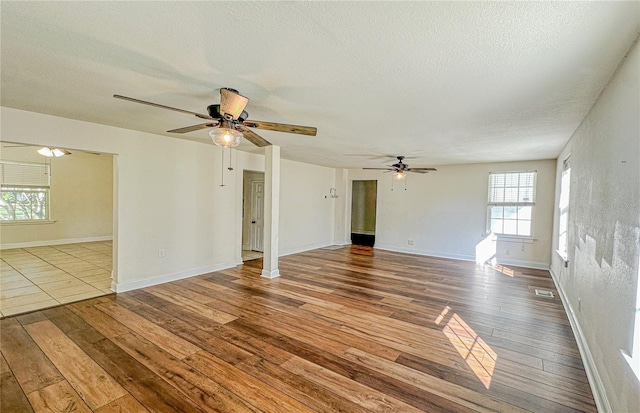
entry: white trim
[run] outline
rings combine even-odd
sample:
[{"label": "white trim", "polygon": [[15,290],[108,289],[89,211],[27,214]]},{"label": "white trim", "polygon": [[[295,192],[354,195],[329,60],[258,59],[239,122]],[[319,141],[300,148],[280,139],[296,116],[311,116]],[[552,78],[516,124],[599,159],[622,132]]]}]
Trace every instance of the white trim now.
[{"label": "white trim", "polygon": [[[412,254],[440,258],[444,258],[465,261],[476,261],[476,257],[471,255],[453,254],[435,252],[431,251],[410,249],[406,248],[399,248],[395,246],[382,244],[384,245],[375,245],[374,248],[388,251]],[[501,259],[496,263],[504,265],[509,265],[526,268],[549,270],[550,264],[548,263],[535,262],[515,260],[507,260]]]},{"label": "white trim", "polygon": [[604,384],[597,369],[595,362],[589,349],[588,343],[579,323],[569,300],[555,273],[551,267],[549,270],[564,307],[574,334],[585,369],[586,374],[592,391],[598,412],[605,413],[613,412],[605,391]]},{"label": "white trim", "polygon": [[423,250],[419,250],[406,248],[401,248],[391,245],[378,244],[374,246],[374,249],[378,249],[396,252],[412,254],[432,257],[443,258],[466,261],[475,261],[475,256],[469,255],[464,255],[441,253]]},{"label": "white trim", "polygon": [[43,241],[35,241],[16,243],[0,244],[0,250],[20,248],[36,247],[45,246],[49,246],[67,244],[83,243],[90,242],[109,241],[113,240],[113,236],[102,236],[100,237],[89,237],[83,238],[63,239]]},{"label": "white trim", "polygon": [[550,263],[535,262],[518,260],[512,260],[498,259],[496,263],[503,265],[508,265],[527,268],[546,270],[550,270]]},{"label": "white trim", "polygon": [[284,251],[279,254],[280,257],[295,254],[312,250],[322,248],[333,245],[336,245],[331,241],[326,241],[328,242],[317,243],[304,246]]},{"label": "white trim", "polygon": [[42,220],[6,220],[0,221],[0,227],[4,226],[21,225],[32,225],[53,224],[57,222],[58,221],[48,219],[44,219]]},{"label": "white trim", "polygon": [[[166,283],[209,273],[226,269],[237,266],[235,262],[228,262],[226,263],[195,268],[183,271],[151,277],[145,279],[119,283],[112,281],[111,290],[119,293],[139,289],[155,285]],[[123,277],[121,273],[119,277]]]},{"label": "white trim", "polygon": [[261,277],[269,279],[271,279],[279,277],[280,275],[279,269],[269,270],[263,269],[261,275]]}]

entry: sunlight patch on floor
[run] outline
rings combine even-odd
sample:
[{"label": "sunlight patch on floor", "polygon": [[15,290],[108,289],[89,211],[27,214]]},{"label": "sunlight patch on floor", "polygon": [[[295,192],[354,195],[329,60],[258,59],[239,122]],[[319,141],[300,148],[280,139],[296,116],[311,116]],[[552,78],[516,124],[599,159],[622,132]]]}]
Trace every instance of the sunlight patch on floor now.
[{"label": "sunlight patch on floor", "polygon": [[[445,335],[454,346],[460,355],[485,387],[489,389],[495,367],[497,360],[497,355],[485,341],[456,313],[454,313],[442,330]],[[438,325],[451,309],[447,306],[436,320],[435,320]]]}]

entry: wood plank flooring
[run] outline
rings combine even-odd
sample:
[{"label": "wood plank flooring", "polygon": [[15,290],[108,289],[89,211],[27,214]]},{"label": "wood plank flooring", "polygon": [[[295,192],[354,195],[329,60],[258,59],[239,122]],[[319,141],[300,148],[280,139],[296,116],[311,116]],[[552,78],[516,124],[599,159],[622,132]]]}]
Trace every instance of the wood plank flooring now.
[{"label": "wood plank flooring", "polygon": [[1,320],[1,412],[507,412],[597,412],[573,335],[560,300],[535,297],[534,288],[555,290],[548,271],[501,267],[479,266],[474,263],[401,254],[353,246],[331,251],[321,249],[284,257],[280,262],[281,277],[271,280],[260,278],[261,261],[250,261],[236,268],[122,294],[105,296]]}]

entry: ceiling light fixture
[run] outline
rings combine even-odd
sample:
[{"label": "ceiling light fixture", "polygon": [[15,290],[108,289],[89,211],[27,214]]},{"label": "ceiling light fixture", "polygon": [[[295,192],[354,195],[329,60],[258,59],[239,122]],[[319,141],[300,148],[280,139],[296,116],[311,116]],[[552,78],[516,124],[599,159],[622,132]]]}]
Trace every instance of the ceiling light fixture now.
[{"label": "ceiling light fixture", "polygon": [[219,128],[214,129],[209,132],[214,144],[221,147],[226,148],[232,148],[238,146],[243,135],[242,133],[234,129],[232,122],[224,120],[221,123]]},{"label": "ceiling light fixture", "polygon": [[67,155],[71,155],[71,152],[67,151],[68,150],[57,148],[43,147],[37,151],[40,154],[46,157],[59,157]]},{"label": "ceiling light fixture", "polygon": [[396,180],[404,180],[406,176],[404,172],[402,171],[397,171],[393,174],[393,178]]}]

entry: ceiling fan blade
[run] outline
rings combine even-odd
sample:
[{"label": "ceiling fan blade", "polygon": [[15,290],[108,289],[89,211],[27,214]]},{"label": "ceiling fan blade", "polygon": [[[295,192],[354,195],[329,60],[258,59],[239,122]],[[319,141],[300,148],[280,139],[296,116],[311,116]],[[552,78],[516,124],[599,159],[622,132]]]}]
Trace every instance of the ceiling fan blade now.
[{"label": "ceiling fan blade", "polygon": [[408,170],[415,172],[418,171],[438,171],[436,170],[438,169],[429,167],[430,168],[409,168]]},{"label": "ceiling fan blade", "polygon": [[361,169],[370,170],[379,170],[392,171],[395,169],[385,168],[363,168]]},{"label": "ceiling fan blade", "polygon": [[207,128],[212,127],[218,126],[220,124],[217,122],[215,123],[207,123],[195,125],[187,127],[180,128],[167,131],[167,132],[172,133],[185,133],[194,131]]},{"label": "ceiling fan blade", "polygon": [[245,107],[249,101],[249,99],[241,95],[235,91],[228,88],[221,88],[220,91],[221,95],[220,106],[220,111],[223,116],[227,115],[231,116],[236,121],[242,113]]},{"label": "ceiling fan blade", "polygon": [[212,116],[206,115],[198,113],[176,108],[171,107],[164,105],[158,104],[137,99],[116,94],[112,96],[115,98],[129,101],[131,102],[143,104],[160,108],[194,115],[197,117],[204,119],[214,119]]},{"label": "ceiling fan blade", "polygon": [[239,126],[235,129],[239,130],[248,141],[259,147],[271,146],[271,143],[266,140],[257,134],[246,127]]},{"label": "ceiling fan blade", "polygon": [[422,174],[426,174],[430,171],[420,170],[409,169],[404,171],[404,172],[408,172]]},{"label": "ceiling fan blade", "polygon": [[301,134],[311,136],[316,136],[317,132],[317,128],[313,127],[294,125],[260,121],[252,120],[247,120],[243,122],[245,126],[261,129],[288,133]]}]

